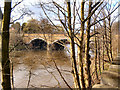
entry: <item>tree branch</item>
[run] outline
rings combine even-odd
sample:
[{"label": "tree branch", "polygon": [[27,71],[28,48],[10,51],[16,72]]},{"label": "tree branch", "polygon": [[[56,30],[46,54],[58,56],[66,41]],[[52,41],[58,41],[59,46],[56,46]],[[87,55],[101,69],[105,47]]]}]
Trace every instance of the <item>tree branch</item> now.
[{"label": "tree branch", "polygon": [[13,11],[13,9],[24,1],[25,0],[21,0],[21,1],[17,3],[12,7],[11,11]]},{"label": "tree branch", "polygon": [[101,2],[89,15],[83,22],[87,21],[90,17],[91,19],[91,17],[95,12],[102,4],[104,2]]},{"label": "tree branch", "polygon": [[73,90],[68,84],[66,80],[65,79],[57,66],[55,61],[53,60],[55,66],[61,77],[65,83],[69,88],[71,90]]},{"label": "tree branch", "polygon": [[120,4],[119,3],[118,7],[117,7],[107,16],[101,19],[96,22],[93,23],[89,26],[92,26],[105,19],[109,17],[119,6],[120,8]]}]

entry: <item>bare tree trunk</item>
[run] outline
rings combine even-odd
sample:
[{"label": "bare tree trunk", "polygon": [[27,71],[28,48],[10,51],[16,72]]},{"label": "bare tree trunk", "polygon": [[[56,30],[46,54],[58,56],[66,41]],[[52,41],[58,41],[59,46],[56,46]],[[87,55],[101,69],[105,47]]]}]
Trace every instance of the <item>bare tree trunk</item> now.
[{"label": "bare tree trunk", "polygon": [[109,42],[108,38],[106,26],[106,21],[104,19],[104,25],[105,31],[104,35],[105,33],[105,44],[104,42],[107,54],[108,60],[111,61],[110,59],[109,52],[109,46],[108,48],[109,44],[108,40]]},{"label": "bare tree trunk", "polygon": [[101,61],[100,54],[101,56],[100,49],[100,42],[98,38],[98,55],[99,67],[98,65],[100,74],[101,76],[101,62],[100,59]]},{"label": "bare tree trunk", "polygon": [[11,79],[12,83],[12,85],[11,83],[13,90],[14,90],[14,80],[13,69],[13,61],[11,64],[11,77],[12,81]]},{"label": "bare tree trunk", "polygon": [[70,40],[71,53],[72,65],[72,69],[73,73],[74,81],[75,88],[81,88],[80,84],[79,77],[77,69],[76,59],[75,54],[75,50],[74,37],[74,33],[71,26],[71,12],[70,1],[68,0],[67,5],[68,21],[68,26],[70,38],[71,42]]},{"label": "bare tree trunk", "polygon": [[109,47],[110,51],[111,61],[113,61],[113,58],[112,53],[113,55],[112,50],[112,33],[111,29],[112,31],[111,22],[111,17],[109,15],[108,22],[109,20],[109,25],[108,30],[109,28]]},{"label": "bare tree trunk", "polygon": [[11,2],[5,2],[4,11],[3,21],[2,28],[2,62],[1,60],[2,64],[2,86],[3,90],[11,90],[11,86],[10,73],[10,67],[9,52],[9,28],[10,20],[11,6]]},{"label": "bare tree trunk", "polygon": [[[2,15],[1,6],[0,8],[0,32],[1,34],[2,22]],[[3,61],[1,60],[1,56],[2,52],[1,54],[1,49],[2,47],[1,46],[2,42],[1,44],[2,40],[1,38],[2,38],[0,33],[0,61]],[[0,63],[1,65],[1,62]]]},{"label": "bare tree trunk", "polygon": [[95,25],[94,28],[94,34],[95,34],[94,41],[94,50],[95,48],[94,53],[95,66],[95,72],[97,80],[98,80],[98,76],[97,67],[97,39],[96,41],[97,35],[96,37],[95,30]]},{"label": "bare tree trunk", "polygon": [[102,58],[102,68],[104,71],[104,44],[105,46],[104,34],[103,35],[103,47]]},{"label": "bare tree trunk", "polygon": [[85,88],[85,83],[84,76],[83,63],[83,45],[84,31],[84,24],[85,26],[84,17],[84,6],[85,2],[82,0],[81,5],[81,28],[80,35],[80,39],[81,43],[80,41],[80,47],[78,47],[78,53],[79,67],[79,71],[81,79],[82,88]]},{"label": "bare tree trunk", "polygon": [[[2,55],[1,47],[2,49],[2,44],[1,46],[2,42],[2,37],[0,33],[0,65],[1,63],[0,67],[2,64],[1,60],[2,61],[1,55],[2,57],[1,53]],[[1,6],[0,8],[0,32],[1,34],[2,22],[2,15]],[[3,69],[1,68],[0,68],[1,70]]]},{"label": "bare tree trunk", "polygon": [[[87,22],[87,27],[86,34],[86,38],[85,51],[85,55],[86,65],[86,69],[87,75],[86,73],[87,78],[87,82],[88,84],[87,88],[91,88],[92,87],[91,84],[91,79],[90,66],[91,63],[90,58],[89,52],[90,48],[89,46],[90,42],[90,23],[91,17],[90,17]],[[92,3],[93,2],[89,1],[89,8],[88,17],[90,15],[92,8]]]}]

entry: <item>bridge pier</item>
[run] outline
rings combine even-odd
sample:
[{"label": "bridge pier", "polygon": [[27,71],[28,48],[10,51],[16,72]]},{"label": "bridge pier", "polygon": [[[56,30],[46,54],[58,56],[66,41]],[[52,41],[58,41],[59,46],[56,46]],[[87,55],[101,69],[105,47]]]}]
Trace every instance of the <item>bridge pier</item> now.
[{"label": "bridge pier", "polygon": [[50,49],[49,42],[47,45],[47,49],[49,52]]}]

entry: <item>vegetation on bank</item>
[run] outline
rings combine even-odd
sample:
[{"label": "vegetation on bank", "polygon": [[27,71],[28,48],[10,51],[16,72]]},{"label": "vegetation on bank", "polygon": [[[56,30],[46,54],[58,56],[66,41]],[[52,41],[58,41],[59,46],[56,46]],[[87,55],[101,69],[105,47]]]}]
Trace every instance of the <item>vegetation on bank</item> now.
[{"label": "vegetation on bank", "polygon": [[65,32],[63,28],[61,28],[63,27],[59,25],[55,26],[59,29],[57,29],[48,21],[48,19],[44,18],[40,20],[40,21],[35,19],[31,19],[26,22],[24,22],[21,26],[19,22],[13,23],[11,26],[11,28],[15,29],[19,34],[20,32],[23,33],[27,33],[32,34],[33,33],[48,34],[64,34]]}]

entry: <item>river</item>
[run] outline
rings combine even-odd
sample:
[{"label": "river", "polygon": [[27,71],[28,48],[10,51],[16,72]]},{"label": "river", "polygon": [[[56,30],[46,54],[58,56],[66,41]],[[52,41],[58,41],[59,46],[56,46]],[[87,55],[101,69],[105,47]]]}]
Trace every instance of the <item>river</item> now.
[{"label": "river", "polygon": [[[68,45],[70,44],[66,45],[66,49],[57,51],[53,51],[41,50],[43,51],[38,50],[36,51],[32,50],[14,51],[10,53],[10,59],[12,63],[13,61],[13,67],[14,87],[17,88],[49,88],[56,87],[63,88],[67,88],[67,86],[64,82],[55,66],[55,64],[56,62],[57,66],[62,74],[62,75],[67,82],[71,87],[74,87],[72,74],[71,73],[71,66],[70,55],[69,51],[70,45]],[[77,55],[77,50],[76,52]],[[76,48],[77,49],[77,45]],[[54,62],[55,60],[55,63]]]},{"label": "river", "polygon": [[[73,86],[73,78],[71,73],[71,69],[70,56],[69,52],[65,49],[66,50],[56,51],[46,51],[48,50],[40,51],[39,50],[37,51],[30,50],[26,51],[14,51],[11,53],[10,54],[10,59],[13,63],[13,68],[14,86],[16,88],[45,88],[56,87],[65,88],[67,87],[63,80],[59,74],[55,66],[55,65],[56,62],[57,66],[65,79],[72,88]],[[66,46],[69,47],[69,45]],[[55,61],[55,63],[54,62],[52,61]]]}]

